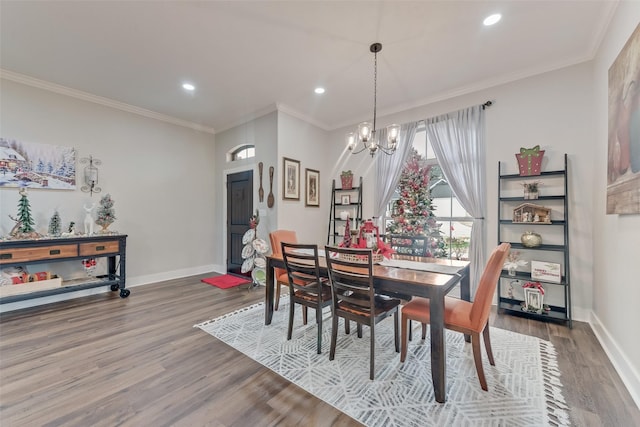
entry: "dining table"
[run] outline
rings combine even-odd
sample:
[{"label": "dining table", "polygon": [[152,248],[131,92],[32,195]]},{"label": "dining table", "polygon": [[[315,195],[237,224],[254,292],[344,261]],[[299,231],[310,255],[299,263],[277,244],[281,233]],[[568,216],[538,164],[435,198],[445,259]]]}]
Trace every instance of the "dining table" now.
[{"label": "dining table", "polygon": [[[446,399],[446,345],[444,329],[444,312],[445,296],[458,285],[460,285],[460,298],[470,302],[469,261],[464,261],[434,258],[428,258],[421,262],[398,260],[385,260],[381,263],[373,266],[373,282],[377,293],[408,300],[414,296],[430,298],[430,322],[431,370],[435,399],[438,403],[444,403]],[[274,268],[285,268],[284,261],[281,255],[272,255],[267,257],[265,291],[265,325],[271,324],[274,308]],[[319,256],[320,273],[324,276],[328,276],[325,256]],[[469,343],[470,337],[465,335],[465,340]]]}]

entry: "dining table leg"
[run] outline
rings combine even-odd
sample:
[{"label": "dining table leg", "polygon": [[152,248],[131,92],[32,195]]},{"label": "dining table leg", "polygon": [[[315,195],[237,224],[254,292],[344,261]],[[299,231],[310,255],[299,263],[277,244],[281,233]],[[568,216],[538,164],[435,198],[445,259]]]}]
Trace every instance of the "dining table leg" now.
[{"label": "dining table leg", "polygon": [[274,269],[270,258],[267,258],[266,272],[265,295],[265,325],[270,325],[272,320],[274,309]]},{"label": "dining table leg", "polygon": [[443,403],[446,401],[446,346],[444,332],[444,295],[438,295],[431,298],[430,307],[430,330],[431,352],[431,371],[435,397],[436,402]]}]

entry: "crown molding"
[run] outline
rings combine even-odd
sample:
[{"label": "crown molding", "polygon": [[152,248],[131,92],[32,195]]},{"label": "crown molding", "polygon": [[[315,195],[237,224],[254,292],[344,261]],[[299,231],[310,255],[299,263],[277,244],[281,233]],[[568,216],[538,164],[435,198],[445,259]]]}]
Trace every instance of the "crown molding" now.
[{"label": "crown molding", "polygon": [[302,113],[301,113],[287,105],[280,103],[276,103],[277,111],[282,112],[311,124],[317,127],[326,131],[330,131],[331,127],[326,124],[321,122]]},{"label": "crown molding", "polygon": [[0,68],[0,78],[56,93],[74,98],[108,107],[149,118],[206,133],[215,134],[214,128],[209,127],[152,111],[110,99],[49,82],[6,70]]}]

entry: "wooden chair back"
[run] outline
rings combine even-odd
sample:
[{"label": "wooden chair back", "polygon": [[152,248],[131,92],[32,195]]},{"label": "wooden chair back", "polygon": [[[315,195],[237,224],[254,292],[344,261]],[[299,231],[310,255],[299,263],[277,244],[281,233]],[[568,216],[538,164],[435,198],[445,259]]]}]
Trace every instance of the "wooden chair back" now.
[{"label": "wooden chair back", "polygon": [[281,242],[281,251],[289,281],[290,293],[293,295],[303,294],[307,298],[320,297],[323,293],[319,267],[318,254],[318,247],[314,244],[298,244]]},{"label": "wooden chair back", "polygon": [[373,282],[373,273],[372,250],[331,247],[326,247],[326,256],[328,272],[332,291],[332,306],[335,314],[342,315],[348,318],[354,318],[354,316],[370,316],[375,308],[375,294]]}]

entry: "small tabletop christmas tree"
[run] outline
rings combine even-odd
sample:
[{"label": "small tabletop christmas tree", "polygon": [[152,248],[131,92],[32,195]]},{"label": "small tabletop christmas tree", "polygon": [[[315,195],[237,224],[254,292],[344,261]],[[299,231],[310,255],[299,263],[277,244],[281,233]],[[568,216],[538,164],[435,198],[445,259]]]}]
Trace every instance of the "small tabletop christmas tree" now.
[{"label": "small tabletop christmas tree", "polygon": [[29,201],[27,197],[27,191],[23,187],[19,193],[21,196],[18,206],[18,219],[21,225],[19,231],[22,233],[31,233],[35,231],[33,227],[34,225],[34,221],[30,209],[30,205]]},{"label": "small tabletop christmas tree", "polygon": [[426,257],[446,257],[444,240],[440,231],[440,225],[436,222],[429,190],[429,184],[430,166],[424,166],[424,158],[413,148],[401,175],[398,187],[400,198],[394,202],[392,217],[393,221],[387,228],[387,232],[394,234],[399,234],[413,236],[424,236],[428,241]]},{"label": "small tabletop christmas tree", "polygon": [[56,210],[50,220],[49,225],[48,232],[50,236],[52,236],[57,237],[61,235],[61,220],[58,211]]},{"label": "small tabletop christmas tree", "polygon": [[96,223],[102,227],[102,232],[106,232],[106,231],[110,224],[114,222],[116,218],[115,216],[115,212],[113,208],[114,202],[110,195],[111,194],[107,194],[101,198],[100,202],[100,207],[98,208],[97,215]]}]

